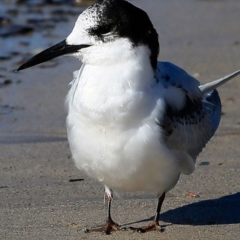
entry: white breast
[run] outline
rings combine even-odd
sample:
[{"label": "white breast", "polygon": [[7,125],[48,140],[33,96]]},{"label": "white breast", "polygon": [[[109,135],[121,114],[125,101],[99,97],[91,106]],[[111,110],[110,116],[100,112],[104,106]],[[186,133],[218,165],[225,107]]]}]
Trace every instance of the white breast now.
[{"label": "white breast", "polygon": [[[167,191],[175,185],[179,176],[179,171],[177,166],[173,163],[174,159],[170,152],[162,142],[161,139],[160,129],[155,122],[156,118],[160,115],[163,110],[163,103],[156,92],[156,88],[153,88],[152,70],[149,63],[143,63],[146,67],[143,72],[139,71],[143,65],[133,60],[129,59],[129,61],[118,66],[117,64],[103,70],[100,66],[84,65],[80,71],[80,75],[73,83],[67,99],[69,110],[67,121],[68,137],[74,161],[77,167],[83,170],[90,176],[99,180],[112,189],[128,191],[145,191],[160,192]],[[149,59],[145,57],[143,59]]]}]

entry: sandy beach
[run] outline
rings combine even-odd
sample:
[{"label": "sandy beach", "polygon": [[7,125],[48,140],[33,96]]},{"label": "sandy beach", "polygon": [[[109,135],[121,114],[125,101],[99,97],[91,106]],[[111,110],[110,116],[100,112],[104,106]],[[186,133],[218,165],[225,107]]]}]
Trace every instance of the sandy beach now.
[{"label": "sandy beach", "polygon": [[[71,31],[78,14],[85,8],[71,5],[45,5],[41,6],[15,5],[13,1],[3,1],[0,16],[9,19],[7,24],[0,21],[4,28],[0,29],[0,196],[0,239],[33,240],[118,239],[184,239],[237,240],[240,235],[240,97],[240,76],[237,77],[218,89],[223,105],[223,114],[219,129],[198,158],[196,170],[191,176],[181,176],[179,183],[167,196],[164,202],[160,222],[163,232],[153,232],[142,234],[131,231],[119,231],[108,236],[98,233],[85,234],[82,229],[104,223],[105,213],[103,198],[103,185],[89,178],[75,167],[72,161],[66,135],[65,120],[67,114],[64,105],[65,99],[72,77],[72,72],[80,68],[80,62],[72,57],[63,57],[18,73],[13,72],[21,63],[36,53],[66,38]],[[240,69],[240,1],[236,0],[221,1],[217,0],[166,0],[154,1],[134,0],[130,2],[146,10],[158,31],[161,48],[159,60],[172,62],[182,67],[202,83],[219,78]],[[138,226],[145,224],[154,216],[157,200],[154,194],[137,193],[131,194],[122,193],[120,198],[115,197],[112,208],[112,214],[115,221],[125,226],[131,225]],[[12,34],[14,30],[6,28],[15,25],[25,26],[25,31]],[[198,194],[197,198],[189,196],[189,191]]]}]

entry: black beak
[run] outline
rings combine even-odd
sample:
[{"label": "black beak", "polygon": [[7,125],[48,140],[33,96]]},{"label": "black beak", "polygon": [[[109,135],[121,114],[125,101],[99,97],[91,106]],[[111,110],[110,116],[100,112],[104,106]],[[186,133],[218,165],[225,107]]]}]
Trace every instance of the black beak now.
[{"label": "black beak", "polygon": [[80,49],[85,48],[91,46],[89,45],[69,45],[65,42],[67,41],[65,40],[61,42],[41,52],[33,57],[23,64],[16,70],[17,72],[24,69],[28,68],[47,61],[66,54],[70,54],[75,53]]}]

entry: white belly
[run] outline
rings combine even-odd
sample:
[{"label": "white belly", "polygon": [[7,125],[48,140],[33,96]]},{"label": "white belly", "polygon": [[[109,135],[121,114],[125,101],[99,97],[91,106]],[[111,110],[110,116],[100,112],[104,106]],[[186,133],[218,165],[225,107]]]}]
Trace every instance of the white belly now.
[{"label": "white belly", "polygon": [[150,127],[146,125],[142,126],[140,130],[121,133],[116,131],[98,128],[97,126],[89,126],[80,122],[76,125],[71,125],[72,119],[71,113],[68,117],[68,137],[74,161],[77,167],[83,170],[90,176],[98,180],[109,187],[115,190],[130,191],[147,191],[157,193],[170,190],[177,183],[179,176],[179,171],[171,156],[165,148],[161,146],[159,140]]}]

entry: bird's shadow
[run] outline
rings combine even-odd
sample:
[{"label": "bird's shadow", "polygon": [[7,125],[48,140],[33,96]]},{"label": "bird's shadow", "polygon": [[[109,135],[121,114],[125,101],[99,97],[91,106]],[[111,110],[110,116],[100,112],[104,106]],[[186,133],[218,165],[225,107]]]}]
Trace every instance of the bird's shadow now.
[{"label": "bird's shadow", "polygon": [[[160,220],[166,223],[174,224],[198,226],[203,225],[207,225],[230,224],[236,224],[240,223],[240,192],[235,194],[225,196],[220,198],[201,201],[187,205],[171,210],[169,210],[161,214],[160,215]],[[137,222],[129,223],[130,224],[145,222],[149,222],[155,218],[153,217],[141,220]]]}]

